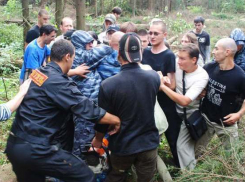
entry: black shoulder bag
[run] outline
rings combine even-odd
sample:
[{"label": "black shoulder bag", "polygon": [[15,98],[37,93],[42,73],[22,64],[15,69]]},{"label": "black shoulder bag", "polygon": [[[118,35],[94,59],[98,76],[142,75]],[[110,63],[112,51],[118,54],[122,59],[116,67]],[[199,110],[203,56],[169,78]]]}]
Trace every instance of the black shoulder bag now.
[{"label": "black shoulder bag", "polygon": [[[199,109],[193,112],[189,118],[187,120],[186,109],[187,108],[183,107],[184,115],[184,119],[186,126],[188,129],[192,139],[196,141],[207,131],[207,126],[206,122],[203,117],[201,111],[201,101],[200,99],[199,108]],[[183,86],[183,94],[184,96],[186,92],[185,87],[185,79],[184,81],[185,76],[185,72],[183,70],[183,76],[182,80]]]}]

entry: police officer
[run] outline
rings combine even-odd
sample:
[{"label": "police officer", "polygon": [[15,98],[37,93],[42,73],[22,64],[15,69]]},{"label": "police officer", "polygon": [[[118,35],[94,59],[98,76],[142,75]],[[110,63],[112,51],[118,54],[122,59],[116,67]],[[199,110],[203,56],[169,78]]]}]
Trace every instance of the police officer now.
[{"label": "police officer", "polygon": [[[34,71],[30,76],[33,81],[28,92],[18,110],[16,114],[15,120],[12,126],[11,133],[8,139],[6,150],[7,157],[13,165],[13,169],[17,177],[18,182],[45,182],[45,176],[51,176],[67,182],[89,182],[94,181],[94,173],[87,167],[85,163],[61,147],[63,143],[67,143],[67,139],[72,133],[67,132],[68,128],[63,126],[70,126],[68,122],[72,120],[66,118],[73,114],[95,123],[106,124],[120,124],[119,118],[106,112],[106,111],[100,108],[91,101],[82,95],[75,84],[66,74],[71,67],[74,57],[74,48],[72,44],[66,40],[60,40],[54,43],[51,52],[51,61],[47,66]],[[60,133],[67,133],[66,137]]]}]

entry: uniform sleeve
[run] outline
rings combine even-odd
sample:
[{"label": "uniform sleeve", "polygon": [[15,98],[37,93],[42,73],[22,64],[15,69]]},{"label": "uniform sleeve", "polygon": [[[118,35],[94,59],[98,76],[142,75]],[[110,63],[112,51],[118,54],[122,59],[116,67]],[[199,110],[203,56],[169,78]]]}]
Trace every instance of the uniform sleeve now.
[{"label": "uniform sleeve", "polygon": [[78,89],[77,86],[69,85],[68,87],[64,87],[60,89],[59,90],[55,95],[53,98],[54,102],[61,108],[65,110],[69,110],[75,115],[82,118],[90,121],[94,123],[96,123],[105,115],[106,111],[102,109],[91,100],[84,96],[82,94]]},{"label": "uniform sleeve", "polygon": [[8,105],[2,104],[0,106],[0,121],[3,121],[9,119],[11,115],[11,111],[10,110],[7,106]]},{"label": "uniform sleeve", "polygon": [[33,40],[39,37],[39,34],[34,30],[30,30],[27,32],[26,41],[28,44]]}]

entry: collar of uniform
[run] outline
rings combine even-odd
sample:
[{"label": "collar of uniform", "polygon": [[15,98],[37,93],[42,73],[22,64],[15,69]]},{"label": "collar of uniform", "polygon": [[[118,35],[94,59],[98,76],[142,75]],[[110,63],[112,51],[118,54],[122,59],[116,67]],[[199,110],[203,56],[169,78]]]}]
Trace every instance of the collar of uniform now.
[{"label": "collar of uniform", "polygon": [[127,70],[130,69],[140,68],[139,64],[137,63],[130,63],[126,64],[122,66],[121,67],[121,71]]},{"label": "collar of uniform", "polygon": [[46,66],[49,66],[53,68],[59,72],[61,72],[63,75],[63,73],[59,65],[53,61],[52,61]]}]

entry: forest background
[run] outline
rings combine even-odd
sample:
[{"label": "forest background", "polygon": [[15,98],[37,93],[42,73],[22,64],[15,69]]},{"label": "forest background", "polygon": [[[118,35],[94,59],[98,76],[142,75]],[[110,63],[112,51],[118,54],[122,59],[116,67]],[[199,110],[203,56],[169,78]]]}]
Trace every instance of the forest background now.
[{"label": "forest background", "polygon": [[[37,14],[40,8],[45,8],[51,15],[50,23],[55,25],[58,29],[61,18],[65,16],[71,17],[74,21],[76,29],[94,30],[97,34],[101,32],[105,14],[110,13],[113,6],[118,6],[122,8],[123,12],[118,22],[119,24],[128,21],[135,23],[138,28],[148,28],[151,18],[160,18],[164,20],[168,27],[168,39],[171,44],[171,49],[175,50],[178,45],[183,34],[194,28],[193,20],[195,16],[201,16],[205,18],[205,30],[210,34],[211,40],[211,51],[219,38],[228,37],[233,28],[240,28],[245,32],[245,0],[143,0],[21,0],[0,0],[0,99],[0,103],[4,103],[13,97],[18,91],[18,79],[23,56],[23,45],[26,32],[37,20]],[[198,160],[198,164],[195,170],[182,173],[171,164],[171,153],[164,137],[159,148],[159,153],[165,162],[172,176],[174,181],[245,181],[245,122],[239,122],[239,141],[233,144],[231,151],[227,153],[222,149],[220,141],[215,136],[204,153]],[[14,115],[7,121],[0,123],[0,182],[12,182],[16,181],[15,177],[11,169],[11,166],[3,152],[6,145],[6,142]],[[162,181],[157,173],[154,181]],[[128,181],[134,181],[132,176]],[[133,176],[130,171],[129,175]]]}]

